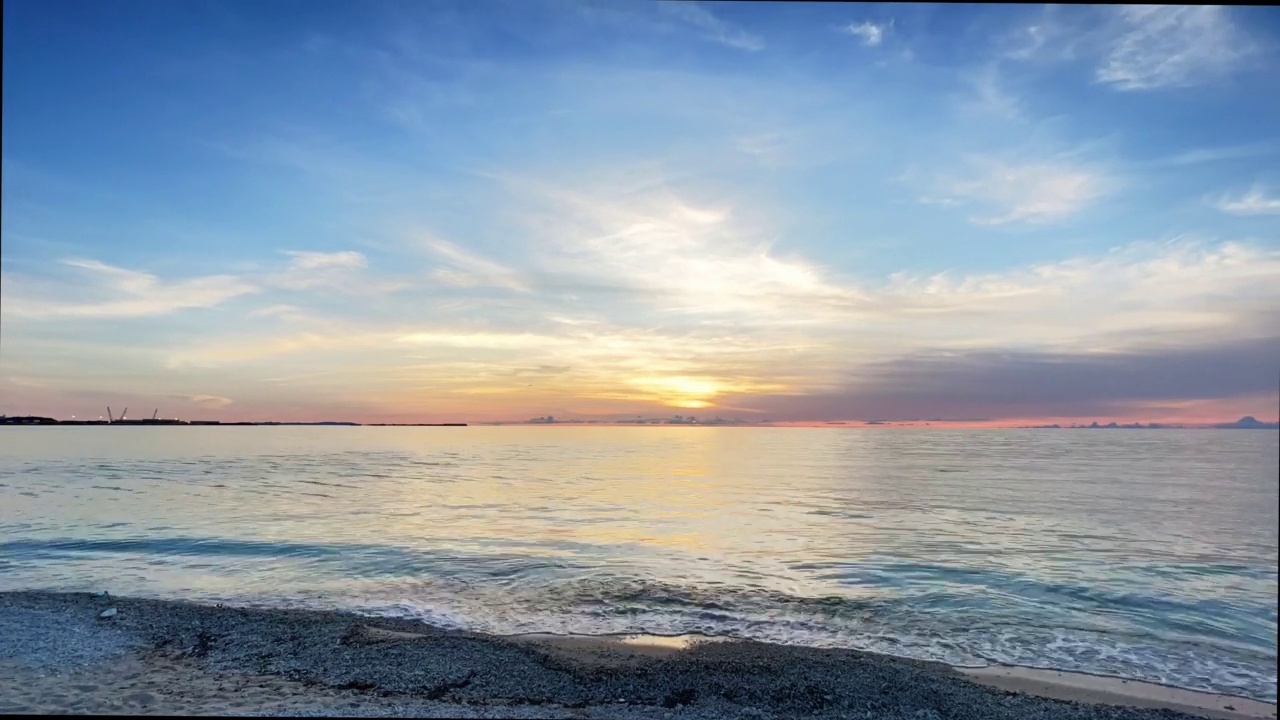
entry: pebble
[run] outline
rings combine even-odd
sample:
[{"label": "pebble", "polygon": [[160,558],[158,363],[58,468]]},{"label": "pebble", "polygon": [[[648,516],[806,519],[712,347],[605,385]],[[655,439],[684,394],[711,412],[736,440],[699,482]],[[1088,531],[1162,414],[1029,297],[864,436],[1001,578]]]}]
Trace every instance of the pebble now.
[{"label": "pebble", "polygon": [[143,692],[137,692],[124,697],[124,701],[147,705],[149,705],[155,701],[155,697],[149,693]]},{"label": "pebble", "polygon": [[116,616],[118,613],[117,608],[113,607],[103,611],[99,615],[100,618],[110,618]]},{"label": "pebble", "polygon": [[[1023,695],[1007,695],[969,682],[943,666],[859,653],[751,643],[706,647],[668,657],[639,659],[625,666],[579,667],[571,661],[548,668],[536,648],[484,635],[432,634],[433,641],[389,642],[374,646],[341,644],[357,618],[329,612],[235,610],[140,599],[128,600],[129,613],[109,623],[93,622],[94,602],[84,595],[0,592],[0,660],[18,662],[32,671],[58,671],[99,662],[168,641],[174,651],[202,643],[207,651],[197,661],[203,673],[224,673],[237,686],[246,673],[266,672],[315,683],[318,697],[280,689],[291,705],[266,707],[262,699],[275,693],[249,693],[228,705],[247,714],[307,716],[385,716],[566,718],[555,703],[571,704],[574,716],[621,720],[649,717],[725,720],[760,718],[939,720],[944,715],[933,708],[947,707],[946,717],[997,720],[1194,720],[1191,716],[1164,710],[1081,705]],[[150,693],[127,694],[128,707],[109,701],[93,706],[98,713],[125,713],[161,703]],[[346,706],[352,689],[322,700],[323,695],[358,682],[375,684],[379,694],[359,692],[360,707]],[[444,689],[465,702],[430,702],[421,697],[423,687]],[[358,622],[414,631],[410,622],[359,618]],[[494,698],[536,698],[540,704],[484,705]],[[678,698],[682,709],[658,715],[651,707]]]}]

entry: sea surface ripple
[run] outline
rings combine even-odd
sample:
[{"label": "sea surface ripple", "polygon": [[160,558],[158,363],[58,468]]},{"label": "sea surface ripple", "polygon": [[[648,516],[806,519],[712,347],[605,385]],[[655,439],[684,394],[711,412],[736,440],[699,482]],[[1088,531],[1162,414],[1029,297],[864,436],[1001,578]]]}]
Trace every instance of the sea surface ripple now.
[{"label": "sea surface ripple", "polygon": [[1278,434],[1270,431],[1012,430],[804,428],[586,427],[386,428],[384,427],[110,427],[0,428],[0,589],[88,590],[266,606],[341,608],[497,633],[697,633],[819,646],[850,647],[964,665],[1001,663],[1103,674],[1276,702]]}]

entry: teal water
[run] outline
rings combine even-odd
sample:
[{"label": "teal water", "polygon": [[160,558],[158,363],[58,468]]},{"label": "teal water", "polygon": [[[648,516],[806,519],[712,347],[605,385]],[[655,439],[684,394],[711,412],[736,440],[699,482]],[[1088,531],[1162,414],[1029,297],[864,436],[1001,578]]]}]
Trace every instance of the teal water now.
[{"label": "teal water", "polygon": [[1006,663],[1119,676],[1276,702],[1278,433],[1266,431],[1110,431],[639,427],[368,428],[364,427],[0,427],[0,589],[107,590],[123,595],[199,599],[249,605],[351,609],[497,633],[700,633],[822,646],[851,647],[965,665]]}]

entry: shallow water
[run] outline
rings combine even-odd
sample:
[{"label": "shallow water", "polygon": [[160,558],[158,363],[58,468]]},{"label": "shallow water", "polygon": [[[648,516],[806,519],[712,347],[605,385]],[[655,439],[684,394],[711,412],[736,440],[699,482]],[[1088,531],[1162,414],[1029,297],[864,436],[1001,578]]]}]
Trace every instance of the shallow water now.
[{"label": "shallow water", "polygon": [[1276,701],[1278,433],[1265,431],[950,430],[821,428],[559,427],[384,428],[285,427],[0,427],[0,589],[108,590],[124,595],[215,600],[240,604],[354,609],[497,633],[698,633],[870,650],[970,666],[998,662],[1119,676]]}]

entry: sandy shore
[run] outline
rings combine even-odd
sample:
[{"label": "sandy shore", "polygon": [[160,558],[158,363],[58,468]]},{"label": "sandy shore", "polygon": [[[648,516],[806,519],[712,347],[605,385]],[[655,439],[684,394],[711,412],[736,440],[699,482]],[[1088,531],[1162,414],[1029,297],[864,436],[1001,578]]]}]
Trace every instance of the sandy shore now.
[{"label": "sandy shore", "polygon": [[[411,622],[327,612],[254,610],[78,594],[0,593],[0,712],[534,718],[875,718],[924,720],[945,718],[1040,719],[1274,718],[1276,706],[1137,683],[1004,667],[961,673],[950,667],[852,651],[791,647],[749,642],[531,636],[505,638],[441,630]],[[112,618],[98,618],[108,607],[118,610]]]},{"label": "sandy shore", "polygon": [[1166,708],[1203,717],[1225,720],[1244,720],[1256,718],[1276,718],[1276,705],[1233,696],[1192,691],[1157,684],[1077,673],[1018,667],[993,666],[988,668],[960,669],[963,673],[979,682],[1010,691],[1027,693],[1042,697],[1072,700],[1081,702],[1153,708]]}]

